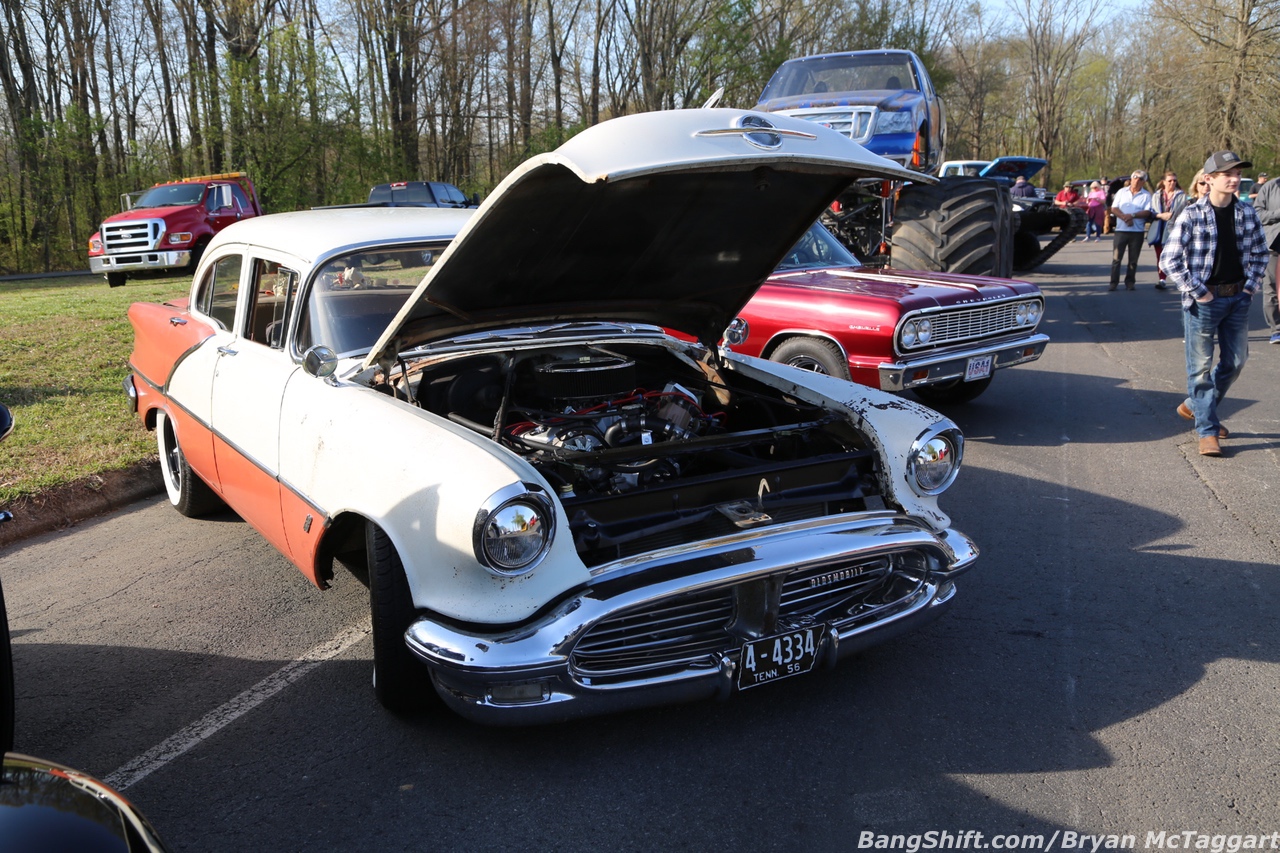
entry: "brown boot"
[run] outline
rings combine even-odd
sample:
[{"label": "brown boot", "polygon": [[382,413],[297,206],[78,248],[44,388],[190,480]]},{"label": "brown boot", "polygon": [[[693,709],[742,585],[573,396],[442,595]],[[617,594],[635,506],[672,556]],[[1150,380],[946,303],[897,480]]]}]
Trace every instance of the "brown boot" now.
[{"label": "brown boot", "polygon": [[[1194,420],[1194,415],[1184,401],[1178,405],[1176,410],[1178,415],[1183,418],[1189,420]],[[1224,426],[1220,426],[1218,436],[1221,439],[1226,439],[1230,437],[1229,430]]]},{"label": "brown boot", "polygon": [[1218,457],[1222,455],[1221,449],[1218,437],[1210,435],[1199,437],[1199,451],[1200,455]]}]

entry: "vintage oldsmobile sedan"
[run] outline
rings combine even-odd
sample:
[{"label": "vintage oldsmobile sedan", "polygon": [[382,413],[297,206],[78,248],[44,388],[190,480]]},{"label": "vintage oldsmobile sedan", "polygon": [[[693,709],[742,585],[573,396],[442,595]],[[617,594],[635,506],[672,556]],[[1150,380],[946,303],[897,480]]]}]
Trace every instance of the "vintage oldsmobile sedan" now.
[{"label": "vintage oldsmobile sedan", "polygon": [[169,499],[186,516],[229,505],[322,588],[340,563],[366,579],[371,593],[375,695],[392,710],[411,708],[435,692],[455,711],[479,721],[522,724],[734,693],[807,672],[936,618],[954,598],[954,578],[972,565],[978,552],[937,505],[960,466],[964,440],[952,421],[916,403],[842,380],[717,349],[721,331],[843,184],[860,177],[903,177],[903,170],[830,130],[787,118],[717,108],[638,115],[606,122],[516,169],[477,211],[434,209],[312,211],[268,216],[228,228],[209,246],[183,303],[131,306],[136,338],[127,388],[145,425],[155,430]]},{"label": "vintage oldsmobile sedan", "polygon": [[1039,287],[1026,281],[864,267],[821,225],[816,223],[787,254],[778,268],[731,323],[724,338],[735,352],[762,357],[890,391],[910,390],[932,405],[972,401],[990,385],[995,370],[1039,359],[1050,338],[1036,331],[1045,307]]}]

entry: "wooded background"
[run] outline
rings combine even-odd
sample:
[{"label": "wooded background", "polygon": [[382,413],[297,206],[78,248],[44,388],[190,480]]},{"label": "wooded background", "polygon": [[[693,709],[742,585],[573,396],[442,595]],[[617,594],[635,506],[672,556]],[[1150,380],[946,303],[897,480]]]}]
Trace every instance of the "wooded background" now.
[{"label": "wooded background", "polygon": [[0,79],[5,99],[0,121],[0,273],[86,268],[86,241],[103,217],[119,210],[119,194],[181,176],[245,169],[254,178],[269,213],[363,200],[374,182],[414,179],[445,180],[482,195],[525,157],[552,148],[584,126],[621,114],[699,105],[723,85],[723,106],[751,107],[773,70],[785,59],[824,51],[889,47],[913,49],[924,58],[948,107],[950,160],[1030,153],[1051,161],[1042,182],[1178,167],[1185,183],[1210,150],[1231,148],[1273,173],[1280,113],[1280,0],[1155,0],[1122,8],[1099,0],[995,0],[985,5],[949,0],[174,0],[0,0]]}]

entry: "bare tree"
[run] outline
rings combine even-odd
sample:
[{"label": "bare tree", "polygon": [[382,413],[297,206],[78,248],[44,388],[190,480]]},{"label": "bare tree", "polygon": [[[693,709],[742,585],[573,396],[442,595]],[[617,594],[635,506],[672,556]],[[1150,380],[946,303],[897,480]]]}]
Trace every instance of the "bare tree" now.
[{"label": "bare tree", "polygon": [[1187,47],[1187,75],[1182,82],[1196,87],[1201,115],[1208,116],[1207,148],[1226,149],[1261,143],[1257,115],[1274,104],[1277,87],[1277,64],[1280,60],[1280,3],[1268,0],[1153,0],[1152,13],[1156,19],[1170,22],[1184,37],[1183,42]]},{"label": "bare tree", "polygon": [[1020,60],[1020,70],[1027,82],[1027,103],[1032,121],[1033,135],[1041,156],[1050,161],[1045,177],[1046,185],[1051,186],[1054,156],[1057,152],[1073,79],[1081,63],[1084,48],[1092,36],[1102,0],[1010,0],[1010,7],[1020,27],[1011,44],[1014,57]]}]

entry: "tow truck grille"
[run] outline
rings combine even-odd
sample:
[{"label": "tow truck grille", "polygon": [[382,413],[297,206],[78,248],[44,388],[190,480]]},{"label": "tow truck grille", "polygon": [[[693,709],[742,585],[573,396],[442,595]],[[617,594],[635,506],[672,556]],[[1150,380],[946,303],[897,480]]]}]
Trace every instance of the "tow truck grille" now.
[{"label": "tow truck grille", "polygon": [[164,229],[163,220],[132,220],[118,223],[104,223],[101,230],[104,251],[110,253],[155,251]]}]

